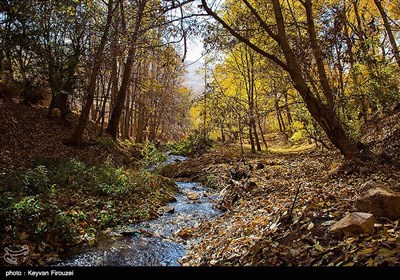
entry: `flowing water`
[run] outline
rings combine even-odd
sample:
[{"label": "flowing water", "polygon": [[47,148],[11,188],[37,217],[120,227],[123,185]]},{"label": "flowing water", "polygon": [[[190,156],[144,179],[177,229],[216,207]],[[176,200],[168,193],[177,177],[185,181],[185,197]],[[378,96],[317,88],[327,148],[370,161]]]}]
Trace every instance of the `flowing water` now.
[{"label": "flowing water", "polygon": [[[208,194],[209,189],[199,183],[187,182],[177,182],[179,192],[175,195],[176,201],[167,205],[174,208],[174,213],[165,213],[155,220],[145,221],[130,225],[123,232],[126,236],[111,237],[101,242],[95,247],[62,262],[56,265],[65,266],[65,265],[72,266],[179,266],[178,260],[184,256],[187,245],[185,241],[175,234],[183,229],[191,227],[204,220],[211,219],[222,213],[213,207],[213,202],[218,196]],[[165,164],[186,160],[184,157],[169,155]],[[189,199],[188,196],[199,196],[197,200]]]}]

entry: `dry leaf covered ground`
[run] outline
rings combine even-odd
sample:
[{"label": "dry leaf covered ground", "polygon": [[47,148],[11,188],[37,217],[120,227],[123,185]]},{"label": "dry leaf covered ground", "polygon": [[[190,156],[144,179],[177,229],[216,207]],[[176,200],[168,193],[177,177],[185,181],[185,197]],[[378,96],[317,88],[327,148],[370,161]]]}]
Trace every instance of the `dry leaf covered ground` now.
[{"label": "dry leaf covered ground", "polygon": [[[234,145],[215,148],[205,154],[166,168],[162,171],[173,176],[202,182],[216,189],[223,198],[217,206],[227,211],[216,220],[203,223],[195,229],[186,230],[199,239],[192,244],[188,253],[180,262],[185,266],[233,266],[275,266],[279,265],[308,266],[320,265],[325,266],[361,266],[400,265],[400,228],[399,221],[378,218],[375,224],[375,233],[371,235],[336,237],[329,233],[328,228],[334,223],[344,217],[347,212],[356,211],[354,202],[357,196],[363,192],[363,185],[368,181],[373,180],[395,191],[400,191],[400,171],[391,164],[373,165],[358,162],[345,164],[338,153],[311,149],[291,151],[287,150],[283,153],[271,153],[248,157],[246,161],[240,160],[240,148]],[[393,152],[392,147],[399,144],[400,139],[391,136],[398,132],[398,122],[391,120],[381,127],[390,133],[374,143],[374,149],[386,152],[396,159],[398,151]],[[389,145],[383,145],[388,137],[392,137]]]},{"label": "dry leaf covered ground", "polygon": [[[97,137],[99,129],[93,122],[89,123],[84,135],[85,144],[80,148],[68,146],[62,144],[63,140],[71,136],[78,119],[77,115],[71,115],[71,123],[67,125],[59,119],[52,119],[47,116],[48,110],[40,107],[34,107],[21,103],[20,100],[7,98],[0,98],[0,174],[5,173],[23,171],[35,166],[35,161],[47,158],[66,160],[73,158],[92,164],[104,162],[110,154],[115,161],[120,163],[132,160],[128,154],[117,145],[114,146],[100,143]],[[99,139],[107,142],[106,138]]]}]

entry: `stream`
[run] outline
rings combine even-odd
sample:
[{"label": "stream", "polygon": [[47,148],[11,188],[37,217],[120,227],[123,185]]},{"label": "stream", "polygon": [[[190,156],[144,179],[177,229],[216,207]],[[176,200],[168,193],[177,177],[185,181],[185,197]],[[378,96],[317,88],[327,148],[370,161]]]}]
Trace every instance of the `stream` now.
[{"label": "stream", "polygon": [[[140,222],[130,225],[122,232],[123,236],[118,231],[112,232],[109,238],[100,242],[94,247],[83,253],[74,256],[57,264],[57,266],[180,266],[178,260],[184,256],[188,245],[186,241],[176,236],[176,233],[185,228],[189,228],[205,220],[209,220],[223,213],[214,207],[213,201],[219,198],[217,195],[211,195],[208,188],[196,182],[176,182],[179,190],[175,195],[176,201],[168,204],[170,211],[173,207],[173,213],[164,213],[154,220]],[[167,160],[162,164],[168,164],[186,159],[185,157],[167,154]],[[200,197],[197,200],[189,199],[188,195]],[[153,166],[148,169],[152,170],[157,166]],[[196,240],[192,239],[188,242],[196,242]]]}]

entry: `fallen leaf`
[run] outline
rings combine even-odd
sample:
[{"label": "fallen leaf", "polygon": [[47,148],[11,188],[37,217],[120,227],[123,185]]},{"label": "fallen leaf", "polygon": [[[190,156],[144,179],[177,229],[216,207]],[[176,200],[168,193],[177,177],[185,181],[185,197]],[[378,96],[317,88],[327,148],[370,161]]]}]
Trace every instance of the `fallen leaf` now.
[{"label": "fallen leaf", "polygon": [[23,241],[28,239],[29,238],[29,234],[25,233],[27,232],[22,232],[20,235],[20,240]]}]

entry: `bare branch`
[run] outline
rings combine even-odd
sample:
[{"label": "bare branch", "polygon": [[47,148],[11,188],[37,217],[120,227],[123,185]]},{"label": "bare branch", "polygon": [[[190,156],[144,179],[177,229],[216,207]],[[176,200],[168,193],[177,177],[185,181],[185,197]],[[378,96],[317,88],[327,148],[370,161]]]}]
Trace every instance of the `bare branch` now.
[{"label": "bare branch", "polygon": [[255,9],[247,0],[243,0],[243,1],[249,9],[254,16],[256,17],[260,24],[267,33],[272,38],[278,43],[280,43],[281,39],[278,35],[272,32],[272,31],[266,23],[261,17],[260,15]]},{"label": "bare branch", "polygon": [[227,23],[213,11],[211,9],[208,5],[206,1],[207,0],[201,0],[202,2],[203,7],[209,15],[210,15],[226,29],[227,29],[230,34],[235,37],[241,42],[244,43],[260,54],[271,60],[284,69],[284,70],[289,71],[289,68],[286,63],[285,63],[277,57],[260,48],[254,44],[248,39],[244,37],[235,30]]}]

